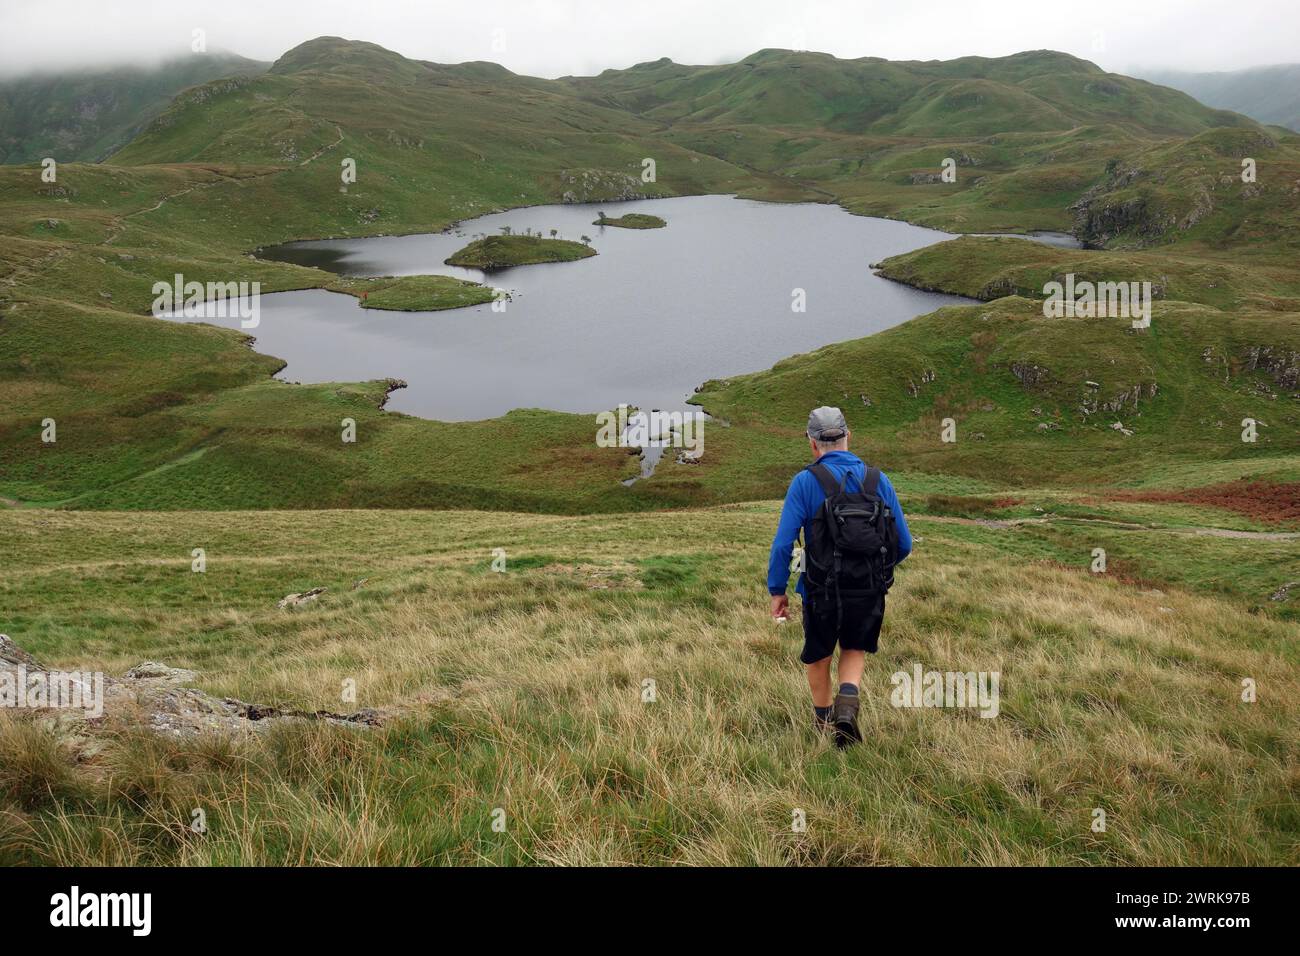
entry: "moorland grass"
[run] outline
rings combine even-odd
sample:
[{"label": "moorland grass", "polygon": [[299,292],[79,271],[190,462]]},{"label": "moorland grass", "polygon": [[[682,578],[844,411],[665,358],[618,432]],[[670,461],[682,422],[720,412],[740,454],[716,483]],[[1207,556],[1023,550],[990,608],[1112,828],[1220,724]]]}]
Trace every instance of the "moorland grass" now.
[{"label": "moorland grass", "polygon": [[[358,706],[389,708],[401,715],[381,730],[291,724],[246,738],[160,739],[123,723],[93,734],[93,746],[9,717],[0,726],[0,859],[7,863],[106,864],[1059,864],[1294,865],[1298,624],[1249,607],[1271,570],[1268,554],[1239,541],[1077,526],[1011,530],[917,517],[918,550],[898,575],[878,656],[869,658],[863,693],[864,745],[842,754],[811,732],[795,625],[773,625],[760,584],[777,502],[675,514],[574,519],[513,514],[348,512],[141,515],[14,512],[0,515],[0,539],[11,561],[0,587],[12,637],[51,664],[120,671],[146,657],[200,670],[205,689],[263,702],[338,710],[343,679],[357,680]],[[1000,672],[1000,715],[992,720],[955,709],[906,710],[890,705],[891,673],[924,669]],[[330,589],[311,606],[277,611],[277,598],[316,585]],[[1089,574],[1092,546],[1111,549],[1112,571]],[[189,551],[202,545],[210,555],[206,574],[191,573]],[[207,813],[206,835],[188,830],[195,807]],[[1260,688],[1256,704],[1240,700],[1245,677]],[[1091,830],[1095,807],[1107,810],[1106,833]],[[505,573],[490,570],[495,547],[507,553]],[[1226,584],[1223,594],[1203,593],[1207,574]],[[792,832],[793,810],[806,812],[807,832]],[[505,832],[492,830],[495,809],[505,810]]]},{"label": "moorland grass", "polygon": [[[161,740],[125,722],[78,741],[32,721],[0,721],[0,861],[7,863],[941,863],[1296,864],[1296,600],[1272,597],[1297,576],[1295,527],[1168,490],[1300,481],[1300,423],[1288,363],[1298,351],[1295,267],[1300,139],[1054,52],[912,65],[765,50],[730,67],[683,67],[663,60],[593,78],[539,81],[481,67],[415,63],[371,45],[322,38],[287,53],[266,75],[189,92],[106,165],[62,163],[53,185],[33,166],[0,168],[0,596],[6,633],[51,664],[121,671],[147,657],[198,669],[206,690],[307,709],[338,709],[341,681],[357,680],[358,702],[399,714],[380,731],[292,724],[246,739]],[[489,291],[428,278],[351,280],[249,254],[290,239],[425,232],[522,203],[625,199],[628,193],[813,200],[961,232],[1071,230],[1106,250],[1054,250],[1017,240],[960,239],[886,263],[896,278],[988,299],[705,386],[696,398],[712,415],[704,458],[623,487],[640,469],[626,450],[595,448],[593,418],[534,410],[454,426],[381,411],[392,382],[290,384],[269,378],[283,365],[233,331],[153,320],[150,287],[160,278],[261,282],[264,289],[372,290],[367,305],[422,309]],[[843,406],[858,450],[893,475],[918,536],[864,684],[865,746],[841,755],[810,734],[795,631],[767,618],[762,567],[781,492],[807,453],[799,425],[816,404]],[[1162,294],[1145,333],[1117,320],[1044,320],[1037,296],[1046,277],[1064,270],[1103,279],[1158,278]],[[890,707],[889,674],[917,663],[938,670],[999,670],[1001,716]],[[274,608],[282,595],[326,585],[319,601],[292,612]],[[1241,156],[1259,159],[1259,183],[1240,182]],[[932,181],[947,157],[959,161],[956,183]],[[354,159],[359,179],[341,190],[339,161]],[[1260,421],[1258,442],[1241,442],[1242,418]],[[189,571],[192,548],[208,550],[207,573]],[[1106,575],[1088,573],[1097,547],[1110,557]],[[195,807],[208,813],[205,836],[188,828]],[[357,442],[340,441],[341,418],[357,421]],[[58,442],[40,441],[44,418],[57,419]],[[1258,703],[1241,701],[1242,679],[1258,682]],[[640,180],[645,156],[657,158],[657,182]],[[490,571],[496,547],[508,552],[507,573]],[[943,419],[956,420],[958,442],[941,441]]]}]

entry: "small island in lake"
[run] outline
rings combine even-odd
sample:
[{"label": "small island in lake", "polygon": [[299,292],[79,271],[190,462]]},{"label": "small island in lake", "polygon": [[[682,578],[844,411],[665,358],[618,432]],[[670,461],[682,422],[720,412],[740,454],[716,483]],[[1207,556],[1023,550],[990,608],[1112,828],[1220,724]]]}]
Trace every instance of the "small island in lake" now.
[{"label": "small island in lake", "polygon": [[528,235],[504,235],[486,237],[472,242],[445,260],[445,264],[480,269],[487,271],[528,264],[572,261],[596,255],[596,251],[584,242],[558,239],[549,239]]},{"label": "small island in lake", "polygon": [[592,223],[596,225],[635,229],[645,229],[662,228],[667,225],[666,220],[656,216],[647,214],[631,213],[615,218],[608,218],[603,211],[599,213],[599,218]]},{"label": "small island in lake", "polygon": [[399,277],[348,278],[326,288],[356,296],[362,308],[397,311],[438,311],[482,304],[492,301],[497,296],[494,290],[481,284],[441,275],[415,275]]}]

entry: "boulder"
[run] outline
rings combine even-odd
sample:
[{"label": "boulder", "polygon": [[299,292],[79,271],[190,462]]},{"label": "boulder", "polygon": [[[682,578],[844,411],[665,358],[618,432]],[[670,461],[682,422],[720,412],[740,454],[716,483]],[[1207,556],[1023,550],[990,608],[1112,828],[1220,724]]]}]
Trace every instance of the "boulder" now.
[{"label": "boulder", "polygon": [[[216,697],[189,685],[200,676],[194,671],[147,660],[129,669],[120,677],[95,674],[95,680],[78,682],[92,693],[95,685],[102,686],[102,702],[86,701],[85,708],[58,707],[18,710],[58,729],[93,751],[92,734],[103,726],[141,725],[157,733],[180,738],[210,732],[241,734],[260,731],[284,721],[311,720],[353,726],[380,726],[392,715],[372,708],[349,713],[292,710],[225,697]],[[0,635],[0,671],[9,686],[25,685],[36,675],[60,675],[48,669],[5,635]]]},{"label": "boulder", "polygon": [[289,594],[277,602],[277,608],[283,609],[298,606],[316,600],[320,594],[325,593],[328,589],[324,587],[316,587],[305,592]]}]

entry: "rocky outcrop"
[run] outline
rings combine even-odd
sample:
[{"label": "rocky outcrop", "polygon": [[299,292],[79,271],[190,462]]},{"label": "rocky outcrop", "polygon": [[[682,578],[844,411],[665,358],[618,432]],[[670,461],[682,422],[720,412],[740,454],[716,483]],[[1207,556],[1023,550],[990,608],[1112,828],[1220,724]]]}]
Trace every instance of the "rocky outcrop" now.
[{"label": "rocky outcrop", "polygon": [[[1150,173],[1140,167],[1113,159],[1107,164],[1105,178],[1085,192],[1069,209],[1075,218],[1072,233],[1088,245],[1102,246],[1121,236],[1134,236],[1144,244],[1156,243],[1181,224],[1178,216],[1153,204],[1145,192],[1131,188],[1150,177]],[[1192,221],[1199,221],[1209,210],[1205,209],[1195,215]]]},{"label": "rocky outcrop", "polygon": [[240,91],[249,85],[256,77],[239,75],[217,80],[194,87],[176,96],[171,105],[166,111],[151,121],[147,128],[147,132],[158,132],[166,130],[175,125],[185,109],[194,105],[204,105],[219,97]]},{"label": "rocky outcrop", "polygon": [[1258,156],[1262,152],[1276,148],[1277,142],[1274,138],[1262,130],[1256,130],[1242,127],[1234,129],[1224,128],[1216,130],[1208,137],[1198,137],[1214,154],[1238,160],[1248,157]]},{"label": "rocky outcrop", "polygon": [[388,143],[400,148],[409,149],[424,149],[425,143],[424,138],[411,138],[393,129],[389,129],[385,131],[385,138]]},{"label": "rocky outcrop", "polygon": [[1300,391],[1300,351],[1264,346],[1246,348],[1242,355],[1244,370],[1250,372],[1262,372],[1270,376],[1282,388],[1293,393]]},{"label": "rocky outcrop", "polygon": [[582,203],[602,201],[618,201],[651,198],[654,194],[646,190],[640,178],[631,174],[614,171],[590,169],[566,169],[561,171],[560,178],[563,189],[561,199],[562,203]]},{"label": "rocky outcrop", "polygon": [[1098,96],[1110,98],[1121,96],[1125,93],[1124,88],[1108,80],[1093,80],[1086,83],[1083,88],[1083,92],[1088,95]]},{"label": "rocky outcrop", "polygon": [[197,679],[197,673],[188,669],[176,668],[154,661],[146,661],[131,668],[124,674],[124,678],[134,680],[159,680],[176,685],[190,684]]},{"label": "rocky outcrop", "polygon": [[7,635],[0,634],[0,665],[10,665],[24,667],[36,670],[43,670],[42,666],[32,655],[16,645]]},{"label": "rocky outcrop", "polygon": [[1178,225],[1178,217],[1168,212],[1152,207],[1146,196],[1140,194],[1121,198],[1105,196],[1103,192],[1091,191],[1069,208],[1074,215],[1073,233],[1090,245],[1101,246],[1123,235],[1134,235],[1145,244],[1156,243]]},{"label": "rocky outcrop", "polygon": [[922,385],[931,383],[935,381],[937,377],[934,369],[926,369],[921,373],[919,383],[913,379],[909,379],[907,387],[908,393],[913,397],[919,397]]},{"label": "rocky outcrop", "polygon": [[379,409],[385,407],[391,396],[392,392],[407,388],[408,384],[405,380],[390,378],[385,380],[385,391],[381,399],[378,404]]},{"label": "rocky outcrop", "polygon": [[1292,589],[1300,588],[1300,581],[1293,581],[1283,585],[1277,590],[1270,595],[1270,600],[1278,602],[1287,600]]},{"label": "rocky outcrop", "polygon": [[290,594],[278,601],[276,605],[278,609],[284,609],[297,606],[314,601],[320,594],[325,593],[328,589],[324,587],[316,587],[304,592]]},{"label": "rocky outcrop", "polygon": [[1183,217],[1179,224],[1180,230],[1187,230],[1211,213],[1215,207],[1208,191],[1203,188],[1198,188],[1195,193],[1192,207]]},{"label": "rocky outcrop", "polygon": [[[102,676],[102,707],[69,708],[63,707],[14,708],[37,719],[56,725],[74,737],[85,737],[103,726],[139,725],[165,736],[184,737],[210,732],[242,734],[256,732],[284,721],[312,720],[351,726],[380,726],[392,715],[378,710],[366,709],[350,713],[292,710],[225,697],[216,697],[190,686],[199,677],[196,672],[148,660],[133,667],[120,677]],[[29,687],[33,678],[58,680],[62,673],[49,669],[5,635],[0,635],[0,685]],[[98,679],[86,687],[101,683]]]},{"label": "rocky outcrop", "polygon": [[1012,374],[1024,388],[1028,389],[1050,378],[1050,372],[1046,367],[1030,362],[1012,362],[1009,367]]},{"label": "rocky outcrop", "polygon": [[1137,383],[1115,394],[1105,401],[1094,395],[1085,396],[1078,409],[1086,416],[1102,412],[1118,413],[1126,409],[1138,410],[1141,399],[1154,398],[1158,390],[1157,382]]},{"label": "rocky outcrop", "polygon": [[[1013,278],[1007,275],[1001,275],[990,280],[978,293],[977,298],[987,302],[1010,295],[1021,294],[1019,287]],[[1026,291],[1032,294],[1032,289]]]}]

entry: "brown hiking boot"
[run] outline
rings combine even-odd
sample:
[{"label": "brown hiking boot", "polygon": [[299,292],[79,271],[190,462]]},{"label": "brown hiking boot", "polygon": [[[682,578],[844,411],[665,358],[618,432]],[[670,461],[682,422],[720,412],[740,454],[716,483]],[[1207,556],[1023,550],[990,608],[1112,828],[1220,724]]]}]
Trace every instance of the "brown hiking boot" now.
[{"label": "brown hiking boot", "polygon": [[860,694],[837,694],[834,699],[832,710],[831,721],[835,729],[837,747],[844,748],[861,741],[862,737],[858,725],[858,714],[860,706]]}]

